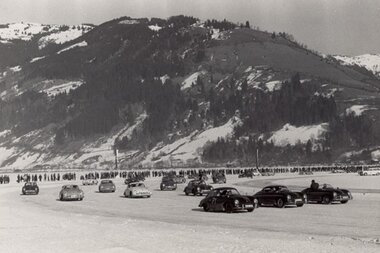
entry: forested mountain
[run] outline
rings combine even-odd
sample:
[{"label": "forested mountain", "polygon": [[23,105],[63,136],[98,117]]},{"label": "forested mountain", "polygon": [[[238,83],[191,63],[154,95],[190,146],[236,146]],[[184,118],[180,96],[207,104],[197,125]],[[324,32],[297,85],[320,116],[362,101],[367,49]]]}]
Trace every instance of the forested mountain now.
[{"label": "forested mountain", "polygon": [[[1,55],[16,55],[10,60],[0,60],[0,164],[4,169],[66,166],[113,167],[116,153],[120,167],[146,166],[150,167],[210,165],[232,163],[249,166],[254,163],[256,150],[260,151],[260,161],[266,165],[297,163],[331,163],[337,161],[376,161],[380,134],[377,126],[379,121],[378,108],[380,82],[376,75],[361,66],[343,65],[333,57],[321,55],[294,40],[292,36],[283,32],[268,33],[251,27],[250,23],[236,24],[226,21],[207,20],[203,23],[194,17],[177,16],[166,19],[135,19],[123,17],[95,26],[63,27],[63,31],[81,31],[62,43],[46,43],[57,39],[52,31],[47,34],[32,35],[30,39],[9,36],[0,48]],[[17,57],[20,47],[24,53]]]}]

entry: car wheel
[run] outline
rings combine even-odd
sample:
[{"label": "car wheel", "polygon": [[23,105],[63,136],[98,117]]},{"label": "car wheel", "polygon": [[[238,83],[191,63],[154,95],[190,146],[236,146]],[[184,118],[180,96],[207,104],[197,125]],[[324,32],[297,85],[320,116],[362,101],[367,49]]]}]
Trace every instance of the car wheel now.
[{"label": "car wheel", "polygon": [[130,198],[134,197],[133,196],[132,192],[130,192],[129,195]]},{"label": "car wheel", "polygon": [[323,195],[322,203],[325,204],[330,204],[331,202],[331,200],[329,196],[325,195],[324,197]]},{"label": "car wheel", "polygon": [[206,203],[204,204],[203,205],[203,210],[206,212],[208,212],[210,209],[208,204]]},{"label": "car wheel", "polygon": [[348,201],[349,200],[345,200],[341,201],[342,204],[346,204]]},{"label": "car wheel", "polygon": [[305,204],[302,203],[301,204],[297,204],[297,207],[301,207]]},{"label": "car wheel", "polygon": [[60,201],[61,201],[65,200],[63,199],[63,195],[60,195]]},{"label": "car wheel", "polygon": [[253,212],[254,209],[252,208],[250,208],[246,210],[249,212]]},{"label": "car wheel", "polygon": [[228,213],[232,213],[233,212],[233,208],[231,203],[226,203],[224,209],[225,207],[225,211]]},{"label": "car wheel", "polygon": [[279,198],[276,202],[277,207],[279,208],[283,208],[285,205],[284,201],[280,198]]},{"label": "car wheel", "polygon": [[187,196],[190,194],[186,191],[185,194]]}]

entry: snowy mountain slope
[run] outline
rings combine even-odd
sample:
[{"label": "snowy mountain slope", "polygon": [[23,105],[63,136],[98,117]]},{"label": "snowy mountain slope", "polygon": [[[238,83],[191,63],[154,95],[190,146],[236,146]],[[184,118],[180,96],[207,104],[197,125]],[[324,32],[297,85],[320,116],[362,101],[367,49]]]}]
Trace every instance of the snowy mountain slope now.
[{"label": "snowy mountain slope", "polygon": [[357,65],[365,68],[370,71],[374,74],[380,77],[380,55],[378,54],[365,54],[363,55],[351,57],[347,56],[340,56],[338,55],[334,56],[334,57],[345,65],[352,65],[356,64]]}]

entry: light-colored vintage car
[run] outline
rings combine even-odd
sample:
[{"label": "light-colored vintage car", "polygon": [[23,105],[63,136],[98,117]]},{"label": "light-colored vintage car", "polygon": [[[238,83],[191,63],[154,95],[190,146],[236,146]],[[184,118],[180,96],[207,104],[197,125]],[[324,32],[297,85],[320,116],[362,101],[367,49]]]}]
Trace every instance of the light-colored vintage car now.
[{"label": "light-colored vintage car", "polygon": [[94,179],[84,179],[83,181],[82,179],[82,183],[85,187],[85,185],[96,185],[98,184],[98,180]]},{"label": "light-colored vintage car", "polygon": [[151,197],[152,193],[149,189],[147,189],[144,183],[138,182],[129,183],[125,191],[124,192],[124,196],[127,197],[133,198],[142,197],[147,197],[147,198]]},{"label": "light-colored vintage car", "polygon": [[79,200],[79,201],[83,200],[84,196],[84,192],[80,189],[78,185],[64,185],[61,190],[59,194],[59,200],[63,201],[66,200]]}]

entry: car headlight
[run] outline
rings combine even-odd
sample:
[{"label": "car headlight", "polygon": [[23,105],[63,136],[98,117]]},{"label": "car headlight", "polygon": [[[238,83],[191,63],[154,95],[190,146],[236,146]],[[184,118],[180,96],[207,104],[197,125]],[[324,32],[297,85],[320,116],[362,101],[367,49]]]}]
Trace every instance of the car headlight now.
[{"label": "car headlight", "polygon": [[197,191],[200,191],[201,190],[200,187],[197,187]]},{"label": "car headlight", "polygon": [[240,201],[236,199],[234,202],[235,206],[238,206],[240,202],[238,202]]},{"label": "car headlight", "polygon": [[258,204],[258,200],[255,198],[253,202],[255,203],[253,204]]},{"label": "car headlight", "polygon": [[163,182],[162,186],[164,187],[165,185]]},{"label": "car headlight", "polygon": [[291,197],[291,195],[287,195],[287,199],[289,200],[293,199]]},{"label": "car headlight", "polygon": [[304,194],[303,197],[305,199],[307,199],[307,194]]},{"label": "car headlight", "polygon": [[333,197],[336,198],[337,197],[337,193],[335,192],[333,192]]}]

